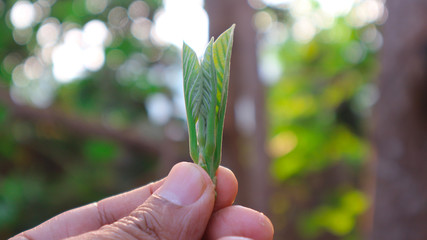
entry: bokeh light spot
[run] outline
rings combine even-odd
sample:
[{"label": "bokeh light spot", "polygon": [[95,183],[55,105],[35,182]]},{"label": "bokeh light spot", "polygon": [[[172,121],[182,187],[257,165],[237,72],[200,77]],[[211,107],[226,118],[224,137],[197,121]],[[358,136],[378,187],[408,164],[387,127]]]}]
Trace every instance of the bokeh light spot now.
[{"label": "bokeh light spot", "polygon": [[28,85],[29,81],[24,72],[24,66],[25,65],[21,64],[17,66],[16,66],[13,71],[12,74],[12,80],[15,86],[20,87],[25,87]]},{"label": "bokeh light spot", "polygon": [[310,41],[314,37],[316,33],[316,29],[314,25],[310,20],[310,19],[304,17],[297,20],[294,24],[292,28],[292,34],[295,40],[302,43],[306,43]]},{"label": "bokeh light spot", "polygon": [[146,18],[138,18],[132,23],[131,28],[131,32],[134,37],[140,40],[145,40],[149,37],[151,29],[151,21]]},{"label": "bokeh light spot", "polygon": [[146,105],[146,106],[148,113],[149,118],[152,123],[159,125],[163,125],[167,123],[172,114],[173,110],[172,105],[169,99],[163,94],[158,93],[160,94],[155,94],[147,98]]},{"label": "bokeh light spot", "polygon": [[121,7],[116,7],[111,10],[110,11],[108,15],[108,21],[111,26],[115,28],[121,28],[125,27],[129,20],[128,16],[127,11],[125,8]]},{"label": "bokeh light spot", "polygon": [[5,70],[9,73],[13,72],[12,71],[22,60],[21,56],[17,53],[15,52],[13,52],[9,54],[3,59],[3,66]]},{"label": "bokeh light spot", "polygon": [[145,18],[149,16],[149,12],[150,10],[148,5],[143,1],[138,0],[131,3],[128,8],[128,13],[129,17],[133,20],[135,20],[139,18]]},{"label": "bokeh light spot", "polygon": [[280,157],[292,151],[296,146],[298,141],[297,137],[294,133],[289,131],[290,132],[282,132],[272,138],[268,144],[268,151],[271,157],[275,158]]},{"label": "bokeh light spot", "polygon": [[86,8],[88,11],[89,12],[93,14],[99,14],[103,12],[106,8],[108,4],[108,1],[106,0],[86,0]]},{"label": "bokeh light spot", "polygon": [[54,45],[57,41],[59,37],[61,29],[59,23],[56,19],[52,19],[52,20],[47,21],[41,26],[37,32],[36,38],[39,45],[43,47],[48,47]]},{"label": "bokeh light spot", "polygon": [[70,29],[65,35],[63,44],[56,46],[53,50],[52,55],[53,69],[53,73],[56,79],[61,82],[68,82],[75,78],[79,77],[84,71],[84,67],[82,58],[83,54],[83,50],[81,49],[82,39],[82,34],[81,30],[77,29]]},{"label": "bokeh light spot", "polygon": [[317,0],[322,10],[323,11],[329,15],[334,17],[341,16],[346,14],[350,11],[354,4],[354,0]]},{"label": "bokeh light spot", "polygon": [[32,28],[25,28],[21,29],[17,28],[18,29],[14,29],[12,33],[14,41],[18,44],[20,45],[24,45],[28,43],[31,39],[33,32]]},{"label": "bokeh light spot", "polygon": [[272,23],[272,18],[270,14],[264,11],[259,11],[261,12],[256,13],[253,18],[254,24],[256,28],[257,29],[263,31],[267,30],[271,25]]},{"label": "bokeh light spot", "polygon": [[43,65],[37,57],[32,56],[27,59],[24,64],[24,70],[25,74],[28,79],[33,80],[40,78],[42,75],[44,70],[44,66]]},{"label": "bokeh light spot", "polygon": [[10,17],[12,23],[15,28],[21,29],[30,27],[35,19],[36,15],[36,12],[32,3],[28,1],[17,1],[13,6],[11,10]]},{"label": "bokeh light spot", "polygon": [[90,46],[102,46],[108,38],[109,32],[106,26],[102,21],[98,20],[92,20],[85,24],[83,31],[82,39],[85,45]]},{"label": "bokeh light spot", "polygon": [[105,56],[103,48],[99,47],[91,47],[89,48],[84,50],[83,53],[84,67],[89,70],[92,71],[96,71],[100,69],[103,65],[105,60]]}]

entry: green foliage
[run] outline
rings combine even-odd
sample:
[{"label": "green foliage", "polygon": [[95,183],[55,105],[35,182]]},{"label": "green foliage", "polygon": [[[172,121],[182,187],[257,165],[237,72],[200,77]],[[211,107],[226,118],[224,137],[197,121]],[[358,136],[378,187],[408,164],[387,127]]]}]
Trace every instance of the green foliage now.
[{"label": "green foliage", "polygon": [[[360,239],[356,223],[369,204],[368,198],[359,190],[365,176],[362,170],[370,152],[365,131],[365,122],[375,98],[375,90],[371,82],[376,72],[375,53],[362,38],[366,32],[376,28],[372,24],[361,28],[353,28],[342,18],[337,18],[331,27],[319,31],[310,42],[302,43],[290,38],[280,44],[268,46],[264,53],[279,60],[280,66],[284,70],[278,81],[269,88],[267,96],[267,104],[270,122],[269,152],[273,159],[270,172],[281,183],[287,199],[299,199],[293,205],[292,211],[283,209],[277,222],[288,221],[287,228],[296,228],[301,239]],[[293,222],[299,223],[294,226]]]},{"label": "green foliage", "polygon": [[302,234],[308,238],[312,238],[319,234],[323,229],[337,236],[343,237],[351,233],[355,226],[355,218],[366,210],[368,204],[365,196],[360,192],[356,190],[348,190],[335,193],[335,194],[329,202],[317,208],[305,216],[301,217],[299,226]]},{"label": "green foliage", "polygon": [[[134,20],[125,15],[126,25],[119,29],[110,25],[108,17],[112,9],[120,7],[126,12],[133,1],[108,1],[105,10],[98,14],[90,13],[86,8],[86,4],[92,1],[78,0],[65,0],[63,1],[30,1],[36,8],[36,16],[32,25],[25,29],[16,29],[10,21],[11,9],[16,1],[0,1],[0,91],[1,99],[6,99],[10,96],[16,106],[11,104],[4,104],[0,99],[0,239],[7,239],[13,235],[37,225],[63,211],[98,200],[108,196],[134,188],[153,180],[155,176],[157,158],[129,142],[138,143],[138,136],[142,135],[149,137],[152,144],[156,145],[163,136],[162,129],[148,120],[147,115],[146,99],[155,94],[161,94],[171,99],[170,80],[162,74],[169,72],[168,67],[179,64],[179,53],[176,49],[157,45],[149,40],[139,40],[134,37],[131,30]],[[81,31],[86,23],[94,19],[98,20],[108,28],[110,43],[104,45],[105,63],[98,71],[87,71],[76,79],[66,83],[55,81],[53,73],[52,51],[64,42],[65,35],[72,29]],[[17,68],[35,70],[24,66],[30,57],[41,63],[43,76],[27,81],[28,85],[18,83],[27,76],[22,72],[16,76]],[[153,17],[162,2],[157,0],[136,1],[147,6],[144,20],[151,29],[153,23]],[[40,36],[58,39],[46,46],[39,45]],[[50,96],[48,103],[39,109],[35,103],[46,96]],[[16,39],[24,32],[30,34],[27,42],[17,43]],[[40,30],[47,22],[56,27],[42,34]],[[184,121],[174,118],[174,122],[177,126],[184,125]],[[31,106],[31,111],[24,110]],[[127,135],[137,136],[133,139]],[[125,129],[133,129],[130,133]],[[34,94],[40,88],[39,94]]]},{"label": "green foliage", "polygon": [[1,105],[0,106],[0,124],[1,124],[6,120],[8,113],[7,109]]},{"label": "green foliage", "polygon": [[101,163],[110,161],[117,157],[117,151],[118,153],[117,146],[113,143],[108,141],[102,140],[90,140],[85,143],[83,151],[86,157],[87,158],[94,163]]},{"label": "green foliage", "polygon": [[[188,125],[189,137],[190,155],[193,160],[205,169],[213,180],[215,179],[215,174],[221,160],[222,136],[225,113],[228,91],[231,54],[233,41],[234,25],[227,30],[214,42],[213,37],[210,41],[207,47],[201,64],[200,65],[195,53],[187,44],[183,43],[183,61],[184,91]],[[198,128],[196,133],[196,123]]]}]

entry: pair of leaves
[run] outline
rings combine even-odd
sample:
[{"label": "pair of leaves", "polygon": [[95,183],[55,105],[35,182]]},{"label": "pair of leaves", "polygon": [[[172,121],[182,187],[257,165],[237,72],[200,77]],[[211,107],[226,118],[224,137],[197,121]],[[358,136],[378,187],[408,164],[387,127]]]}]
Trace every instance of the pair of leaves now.
[{"label": "pair of leaves", "polygon": [[190,155],[193,161],[204,167],[213,180],[214,180],[216,170],[219,166],[221,158],[222,142],[222,136],[228,91],[231,53],[233,42],[234,24],[230,28],[220,35],[216,41],[212,38],[209,43],[200,64],[195,53],[189,46],[184,43],[183,48],[183,59],[184,91],[188,125],[190,148]]}]

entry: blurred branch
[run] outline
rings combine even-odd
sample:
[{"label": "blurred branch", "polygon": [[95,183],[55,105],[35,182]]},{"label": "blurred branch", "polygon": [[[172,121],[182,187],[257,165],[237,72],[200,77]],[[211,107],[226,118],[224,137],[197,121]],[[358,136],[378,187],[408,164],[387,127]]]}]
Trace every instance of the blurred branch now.
[{"label": "blurred branch", "polygon": [[147,154],[157,156],[160,152],[159,145],[151,140],[149,141],[145,139],[141,136],[137,135],[133,129],[116,130],[104,126],[100,123],[90,122],[75,116],[71,116],[52,108],[44,109],[40,109],[15,103],[10,97],[8,87],[0,85],[0,104],[4,104],[11,112],[11,115],[15,118],[27,121],[36,122],[51,123],[62,127],[71,133],[86,137],[100,137],[112,140],[128,148]]}]

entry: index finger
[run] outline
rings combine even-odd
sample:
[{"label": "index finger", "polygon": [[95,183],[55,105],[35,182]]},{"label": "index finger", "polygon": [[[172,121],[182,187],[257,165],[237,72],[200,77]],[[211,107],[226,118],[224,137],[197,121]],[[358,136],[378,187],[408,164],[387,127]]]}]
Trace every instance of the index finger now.
[{"label": "index finger", "polygon": [[35,240],[40,239],[52,240],[61,239],[81,234],[86,232],[95,230],[106,224],[109,224],[125,216],[141,204],[156,190],[161,186],[165,179],[147,185],[121,194],[104,199],[98,202],[93,203],[74,209],[67,211],[52,218],[36,227],[22,233],[9,240],[26,240],[31,239]]}]

